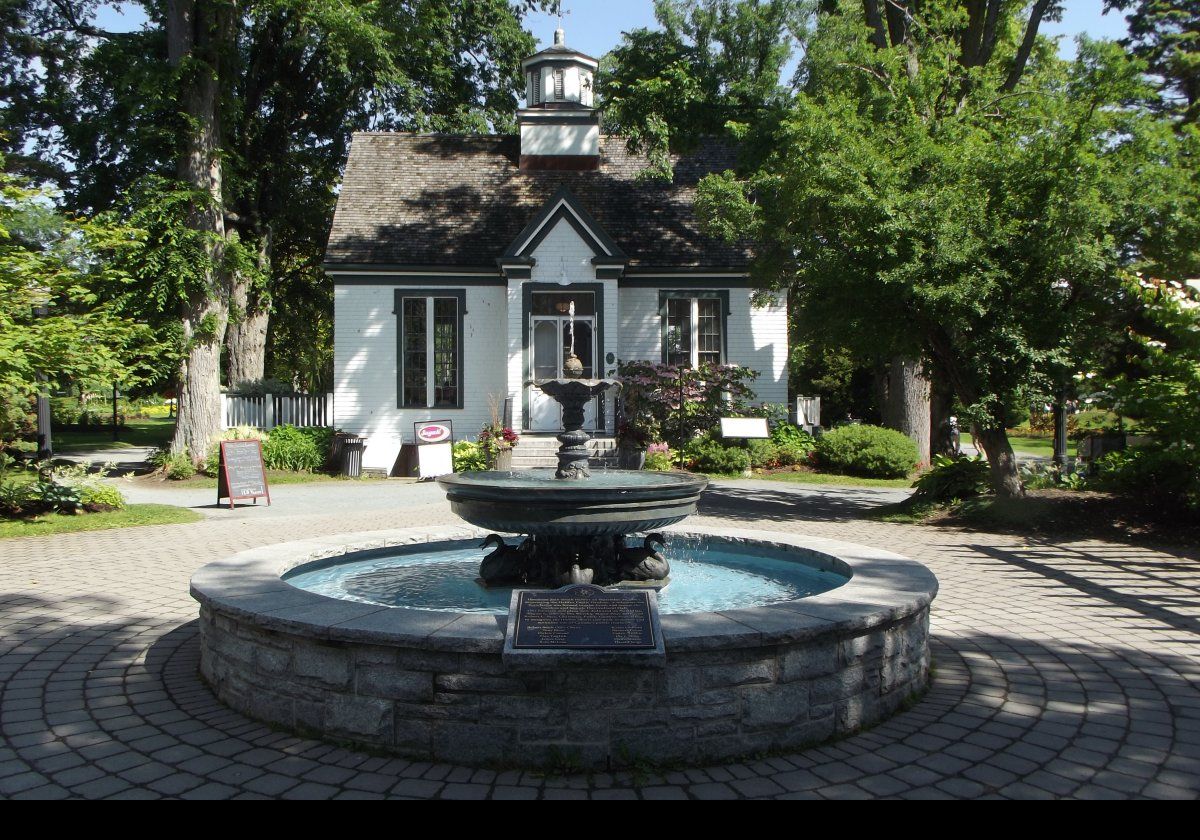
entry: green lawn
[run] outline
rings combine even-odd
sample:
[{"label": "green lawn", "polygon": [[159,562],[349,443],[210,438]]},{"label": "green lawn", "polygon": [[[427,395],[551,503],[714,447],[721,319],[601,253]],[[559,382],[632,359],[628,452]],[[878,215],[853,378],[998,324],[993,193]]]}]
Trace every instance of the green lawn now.
[{"label": "green lawn", "polygon": [[[1015,452],[1049,458],[1053,456],[1053,439],[1048,437],[1039,437],[1017,436],[1009,434],[1009,440]],[[972,443],[971,434],[961,433],[961,440],[964,445]],[[1075,455],[1075,441],[1068,441],[1067,454]]]},{"label": "green lawn", "polygon": [[803,471],[779,472],[756,474],[754,478],[794,483],[818,485],[867,487],[908,488],[912,486],[912,478],[889,479],[869,478],[848,475]]},{"label": "green lawn", "polygon": [[[364,475],[359,480],[339,475],[331,475],[324,473],[312,473],[272,470],[267,469],[265,475],[269,485],[280,485],[356,481],[367,481],[382,480],[379,476]],[[164,487],[194,488],[217,488],[217,478],[199,474],[184,480],[173,480],[157,478],[144,479],[161,481]]]},{"label": "green lawn", "polygon": [[163,447],[169,442],[174,430],[174,419],[156,418],[152,419],[132,419],[118,429],[118,440],[113,441],[111,426],[85,431],[64,431],[52,430],[54,451],[69,452],[84,449],[99,449],[104,450],[134,447]]},{"label": "green lawn", "polygon": [[33,519],[0,519],[0,538],[47,535],[51,534],[153,525],[189,523],[201,520],[203,515],[189,509],[159,504],[137,504],[118,511],[75,515],[51,514]]}]

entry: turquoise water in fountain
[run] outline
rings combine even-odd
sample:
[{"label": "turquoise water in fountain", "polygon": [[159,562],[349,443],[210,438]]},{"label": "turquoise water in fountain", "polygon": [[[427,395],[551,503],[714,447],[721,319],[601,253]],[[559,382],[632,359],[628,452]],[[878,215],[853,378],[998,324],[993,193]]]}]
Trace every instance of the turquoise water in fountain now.
[{"label": "turquoise water in fountain", "polygon": [[[383,552],[371,552],[358,560],[343,558],[300,566],[283,576],[290,585],[324,596],[393,607],[484,614],[505,614],[508,610],[511,588],[487,589],[475,582],[480,561],[490,549],[480,549],[476,540],[393,548]],[[659,609],[663,614],[705,612],[760,606],[819,594],[844,584],[848,577],[804,564],[800,553],[785,548],[677,538],[669,543],[664,553],[671,565],[670,584],[659,593]],[[627,544],[638,545],[641,538],[630,536]]]}]

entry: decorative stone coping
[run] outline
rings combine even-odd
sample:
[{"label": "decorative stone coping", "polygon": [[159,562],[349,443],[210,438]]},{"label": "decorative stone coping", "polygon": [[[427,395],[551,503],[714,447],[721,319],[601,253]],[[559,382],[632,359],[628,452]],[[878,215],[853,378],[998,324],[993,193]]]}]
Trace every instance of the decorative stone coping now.
[{"label": "decorative stone coping", "polygon": [[501,662],[507,616],[424,611],[333,599],[293,587],[280,577],[295,567],[352,553],[386,552],[393,547],[481,539],[487,533],[469,526],[378,531],[294,542],[250,550],[200,568],[191,579],[191,593],[201,604],[201,670],[224,702],[252,716],[299,731],[402,753],[453,762],[539,765],[567,759],[573,766],[602,767],[633,760],[684,762],[726,758],[822,741],[883,718],[926,687],[928,676],[928,608],[937,591],[936,577],[920,564],[891,552],[843,542],[774,532],[690,527],[671,530],[677,535],[768,546],[796,553],[803,563],[851,576],[845,585],[811,597],[747,609],[661,616],[667,667],[653,670],[588,664],[516,672]]}]

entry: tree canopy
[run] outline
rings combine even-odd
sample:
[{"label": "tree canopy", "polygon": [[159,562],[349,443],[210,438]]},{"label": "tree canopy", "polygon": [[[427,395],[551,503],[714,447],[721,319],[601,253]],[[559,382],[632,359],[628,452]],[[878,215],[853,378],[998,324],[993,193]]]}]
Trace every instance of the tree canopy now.
[{"label": "tree canopy", "polygon": [[0,440],[8,440],[27,425],[31,401],[42,388],[54,389],[80,384],[120,382],[124,387],[137,386],[158,350],[150,329],[122,313],[121,300],[132,292],[132,279],[115,267],[114,254],[140,249],[144,243],[128,228],[66,217],[55,209],[53,196],[0,172]]},{"label": "tree canopy", "polygon": [[[701,187],[696,206],[711,233],[757,243],[756,273],[763,286],[788,290],[816,335],[863,353],[923,358],[953,388],[992,463],[994,483],[1001,492],[1020,493],[1015,461],[1003,429],[1009,407],[1056,392],[1073,371],[1128,343],[1109,341],[1138,307],[1134,271],[1178,279],[1196,269],[1196,136],[1159,117],[1161,98],[1142,60],[1113,43],[1082,41],[1075,61],[1061,61],[1052,42],[1039,36],[1039,24],[1060,14],[1059,3],[1040,0],[1024,8],[994,0],[943,0],[931,3],[828,0],[799,27],[803,49],[791,96],[777,96],[750,121],[726,121],[746,142],[742,170],[708,177]],[[623,101],[613,106],[619,114],[639,114],[645,126],[665,118],[673,143],[690,132],[710,132],[723,110],[672,113],[655,102],[665,82],[645,92],[638,107]],[[677,39],[659,43],[660,58],[639,57],[640,67],[679,67]],[[719,91],[700,97],[720,106],[725,94]]]},{"label": "tree canopy", "polygon": [[625,33],[622,43],[603,59],[597,87],[603,104],[606,131],[626,136],[634,150],[647,152],[651,163],[649,174],[670,177],[670,150],[688,147],[698,136],[722,134],[729,126],[759,125],[786,106],[790,96],[780,77],[796,46],[795,31],[802,21],[802,3],[797,0],[765,0],[761,2],[738,2],[734,0],[655,0],[655,14],[661,30],[638,29]]},{"label": "tree canopy", "polygon": [[[175,447],[199,457],[211,437],[223,347],[227,383],[264,376],[268,333],[272,333],[271,373],[310,387],[327,387],[330,353],[313,352],[307,342],[331,334],[331,296],[320,273],[321,256],[350,135],[364,129],[479,131],[510,129],[522,83],[518,61],[534,47],[520,22],[532,2],[421,0],[331,2],[327,0],[141,0],[147,23],[136,32],[105,32],[95,24],[100,1],[9,0],[0,7],[0,17],[12,26],[0,37],[0,144],[7,148],[12,169],[60,186],[64,205],[75,212],[109,212],[122,222],[146,228],[153,246],[128,255],[125,267],[146,286],[137,313],[177,339],[175,353],[164,356],[162,376],[179,380],[181,405]],[[201,246],[203,257],[185,266],[165,248],[199,256],[190,246]],[[272,308],[305,313],[306,320],[268,319]],[[167,264],[183,271],[164,275]]]}]

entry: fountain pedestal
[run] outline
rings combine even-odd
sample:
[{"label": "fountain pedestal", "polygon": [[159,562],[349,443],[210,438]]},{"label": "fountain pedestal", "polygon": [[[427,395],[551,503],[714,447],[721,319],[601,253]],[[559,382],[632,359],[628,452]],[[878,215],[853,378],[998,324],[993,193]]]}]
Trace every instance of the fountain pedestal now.
[{"label": "fountain pedestal", "polygon": [[614,379],[592,380],[565,378],[537,382],[538,387],[547,395],[556,400],[562,407],[564,431],[556,437],[562,444],[557,452],[558,464],[555,477],[561,479],[584,479],[590,476],[588,444],[592,436],[583,427],[586,403],[618,384]]},{"label": "fountain pedestal", "polygon": [[[666,541],[657,530],[693,514],[708,479],[679,472],[668,473],[615,470],[591,478],[587,445],[591,437],[583,428],[585,404],[620,383],[615,379],[592,380],[577,377],[583,366],[572,354],[564,365],[567,378],[535,381],[536,386],[562,406],[564,431],[559,435],[558,466],[552,477],[547,470],[532,470],[518,474],[491,472],[439,476],[438,483],[445,489],[453,511],[467,521],[480,527],[525,535],[520,545],[509,545],[498,533],[489,536],[484,545],[495,547],[480,564],[479,579],[486,586],[537,586],[553,588],[572,583],[588,583],[604,586],[627,582],[662,586],[669,574],[669,564],[660,551]],[[626,545],[626,534],[643,534],[640,545]]]}]

